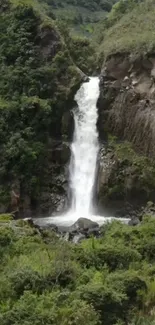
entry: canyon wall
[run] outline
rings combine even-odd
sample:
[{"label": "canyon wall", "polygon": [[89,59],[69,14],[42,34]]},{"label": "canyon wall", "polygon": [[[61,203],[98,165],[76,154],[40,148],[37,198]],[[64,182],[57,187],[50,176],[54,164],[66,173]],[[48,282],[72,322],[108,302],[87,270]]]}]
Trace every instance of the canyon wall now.
[{"label": "canyon wall", "polygon": [[110,147],[106,150],[107,154],[101,158],[101,162],[99,188],[99,201],[102,206],[114,207],[114,211],[116,207],[122,210],[127,207],[127,211],[132,210],[134,204],[135,207],[141,206],[149,200],[155,201],[155,179],[154,164],[153,160],[155,156],[155,81],[155,58],[154,54],[147,56],[140,56],[132,58],[131,54],[127,53],[121,54],[119,53],[108,57],[103,67],[100,78],[100,97],[98,102],[99,114],[98,125],[101,143],[105,142]]}]

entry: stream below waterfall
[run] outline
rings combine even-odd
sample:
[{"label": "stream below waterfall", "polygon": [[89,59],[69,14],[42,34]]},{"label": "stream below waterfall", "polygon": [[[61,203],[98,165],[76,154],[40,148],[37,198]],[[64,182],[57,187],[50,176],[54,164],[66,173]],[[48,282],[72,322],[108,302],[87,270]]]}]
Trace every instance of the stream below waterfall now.
[{"label": "stream below waterfall", "polygon": [[95,192],[95,185],[97,161],[99,151],[99,147],[97,126],[98,113],[97,106],[97,102],[99,95],[99,78],[95,77],[91,77],[88,82],[84,82],[75,96],[75,100],[78,106],[73,110],[75,126],[74,130],[73,141],[71,147],[71,158],[69,166],[69,182],[71,197],[71,207],[67,214],[45,218],[39,219],[42,223],[51,223],[60,226],[70,226],[76,222],[80,218],[87,218],[98,223],[100,225],[106,221],[114,218],[106,218],[103,216],[94,215],[93,204],[93,200]]}]

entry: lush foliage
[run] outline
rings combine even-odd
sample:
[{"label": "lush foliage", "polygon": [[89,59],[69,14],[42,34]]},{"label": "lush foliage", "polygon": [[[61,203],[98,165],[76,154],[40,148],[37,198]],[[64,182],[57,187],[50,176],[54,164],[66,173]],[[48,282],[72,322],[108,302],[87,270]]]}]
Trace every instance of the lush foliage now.
[{"label": "lush foliage", "polygon": [[125,198],[133,200],[136,199],[143,203],[143,204],[150,200],[154,201],[155,177],[155,165],[153,160],[143,155],[137,154],[130,143],[126,141],[121,142],[115,137],[109,136],[108,147],[113,151],[114,159],[117,163],[117,168],[113,170],[108,184],[104,188],[104,196],[108,199],[121,199],[121,200]]},{"label": "lush foliage", "polygon": [[45,230],[40,233],[37,229],[31,227],[23,221],[14,222],[8,216],[1,216],[0,221],[0,261],[0,325],[33,325],[51,324],[68,325],[82,325],[86,324],[95,325],[101,324],[106,325],[141,325],[146,324],[153,325],[155,297],[155,284],[154,280],[155,268],[154,251],[155,247],[154,236],[155,220],[145,216],[141,225],[136,227],[130,227],[115,221],[102,227],[102,238],[86,240],[78,246],[60,240],[55,233]]},{"label": "lush foliage", "polygon": [[59,20],[67,22],[73,29],[73,32],[77,34],[81,34],[90,35],[93,31],[93,27],[98,21],[102,20],[111,9],[113,5],[117,0],[81,0],[39,0],[48,4],[49,8],[49,13],[54,14],[56,18],[60,19]]},{"label": "lush foliage", "polygon": [[96,49],[88,38],[84,37],[80,37],[72,35],[70,35],[70,31],[67,23],[60,20],[57,24],[61,33],[63,36],[66,44],[71,56],[73,61],[77,67],[81,69],[82,71],[88,75],[90,75],[95,72],[96,72],[97,68],[97,62]]},{"label": "lush foliage", "polygon": [[[97,28],[96,33],[96,39],[101,43],[100,50],[100,54],[102,58],[113,53],[124,52],[130,52],[139,54],[145,54],[150,52],[154,50],[155,45],[154,40],[154,26],[155,4],[154,0],[147,0],[143,1],[139,0],[121,0],[116,4],[114,5],[107,19],[102,22]],[[144,21],[145,23],[145,29],[144,26]]]},{"label": "lush foliage", "polygon": [[[35,1],[24,1],[12,0],[4,3],[1,8],[2,12],[0,16],[0,70],[1,74],[0,87],[0,151],[1,155],[0,168],[0,203],[7,203],[8,199],[10,184],[16,180],[20,183],[20,190],[22,194],[26,193],[30,195],[32,199],[39,198],[39,194],[44,183],[48,169],[47,153],[49,141],[51,137],[61,138],[61,121],[63,113],[67,110],[67,103],[73,91],[71,87],[76,87],[81,78],[70,56],[69,52],[58,31],[53,21],[45,15],[44,9],[40,14],[41,6]],[[42,177],[43,173],[45,176],[44,180]]]}]

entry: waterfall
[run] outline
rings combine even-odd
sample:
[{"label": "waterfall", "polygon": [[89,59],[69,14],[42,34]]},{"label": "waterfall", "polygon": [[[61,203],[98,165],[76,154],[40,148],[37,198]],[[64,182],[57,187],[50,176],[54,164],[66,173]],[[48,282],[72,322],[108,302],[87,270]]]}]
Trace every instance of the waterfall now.
[{"label": "waterfall", "polygon": [[[111,221],[115,217],[106,217],[93,215],[93,203],[94,189],[96,174],[97,160],[99,148],[97,127],[96,127],[98,115],[96,104],[99,96],[99,79],[95,77],[91,77],[88,82],[83,83],[75,96],[75,100],[78,106],[73,110],[74,116],[75,126],[72,145],[71,146],[71,159],[69,167],[70,180],[69,185],[70,183],[71,203],[71,207],[69,212],[63,215],[44,218],[40,219],[40,224],[52,223],[61,226],[70,226],[76,222],[81,217],[87,218],[97,222],[98,224],[102,224],[107,221]],[[129,219],[120,219],[125,222]]]},{"label": "waterfall", "polygon": [[71,212],[76,215],[80,217],[89,217],[90,214],[92,214],[93,207],[92,206],[93,192],[95,180],[97,158],[99,149],[98,138],[98,134],[96,125],[98,116],[96,104],[99,96],[99,79],[95,77],[91,77],[89,81],[83,84],[77,93],[75,97],[76,102],[78,107],[74,111],[74,115],[75,127],[73,141],[71,148],[72,156],[70,164],[70,185],[72,196],[72,201]]}]

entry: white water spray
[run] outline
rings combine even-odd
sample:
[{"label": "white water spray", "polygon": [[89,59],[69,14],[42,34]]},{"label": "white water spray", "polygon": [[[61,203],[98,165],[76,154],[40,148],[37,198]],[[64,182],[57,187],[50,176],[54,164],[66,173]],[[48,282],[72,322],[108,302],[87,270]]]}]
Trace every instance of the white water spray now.
[{"label": "white water spray", "polygon": [[96,171],[97,156],[99,150],[97,129],[96,125],[98,116],[96,104],[99,96],[99,78],[90,78],[90,81],[83,84],[77,93],[75,97],[78,107],[74,112],[75,129],[74,134],[73,142],[71,148],[72,153],[72,157],[70,165],[70,184],[72,196],[72,200],[71,213],[79,216],[80,217],[88,217],[92,212],[92,202],[93,196]]}]

